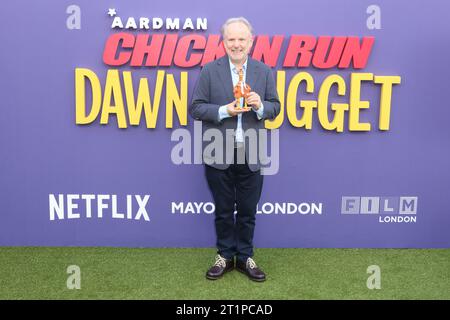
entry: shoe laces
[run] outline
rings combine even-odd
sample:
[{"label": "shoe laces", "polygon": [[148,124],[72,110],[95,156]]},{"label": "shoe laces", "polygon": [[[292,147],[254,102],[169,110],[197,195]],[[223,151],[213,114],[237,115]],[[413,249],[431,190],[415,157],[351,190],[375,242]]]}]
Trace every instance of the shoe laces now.
[{"label": "shoe laces", "polygon": [[216,259],[214,266],[218,266],[224,268],[226,267],[226,259],[221,256],[222,255],[218,255],[217,254]]},{"label": "shoe laces", "polygon": [[246,262],[248,268],[253,269],[257,267],[256,263],[255,262],[252,258],[248,258],[247,260],[247,264]]}]

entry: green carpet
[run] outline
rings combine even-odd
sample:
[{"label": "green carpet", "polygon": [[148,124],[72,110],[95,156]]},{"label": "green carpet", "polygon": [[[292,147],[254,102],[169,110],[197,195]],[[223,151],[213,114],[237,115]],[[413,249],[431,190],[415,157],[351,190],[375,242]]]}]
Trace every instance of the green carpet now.
[{"label": "green carpet", "polygon": [[[450,299],[450,249],[257,249],[254,258],[268,276],[267,281],[262,283],[253,282],[237,271],[226,274],[222,279],[211,281],[205,279],[205,273],[214,260],[215,250],[211,248],[199,249],[76,248],[0,247],[0,299],[227,299]],[[369,275],[366,268],[371,265],[378,265],[381,270],[381,289],[368,290],[366,284]],[[81,289],[69,290],[66,285],[69,275],[66,268],[70,265],[78,265],[81,270]]]}]

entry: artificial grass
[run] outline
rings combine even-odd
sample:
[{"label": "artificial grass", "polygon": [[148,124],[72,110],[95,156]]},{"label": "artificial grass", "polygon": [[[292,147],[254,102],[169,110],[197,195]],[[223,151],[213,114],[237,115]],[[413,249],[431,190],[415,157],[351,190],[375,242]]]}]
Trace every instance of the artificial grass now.
[{"label": "artificial grass", "polygon": [[[236,271],[229,272],[221,279],[215,281],[205,280],[205,272],[214,261],[215,250],[211,248],[141,248],[33,247],[0,247],[0,299],[219,299],[283,299],[450,299],[450,249],[257,249],[254,259],[267,275],[267,281],[262,283],[253,282],[244,275]],[[67,289],[66,282],[69,276],[66,270],[69,265],[78,265],[81,270],[81,289]],[[371,275],[366,272],[369,265],[378,265],[381,270],[381,289],[369,290],[366,285],[367,278]]]}]

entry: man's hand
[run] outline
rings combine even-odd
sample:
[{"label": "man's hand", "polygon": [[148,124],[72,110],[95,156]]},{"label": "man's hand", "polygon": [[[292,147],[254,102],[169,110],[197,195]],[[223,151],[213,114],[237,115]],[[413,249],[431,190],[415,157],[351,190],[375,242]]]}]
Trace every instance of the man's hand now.
[{"label": "man's hand", "polygon": [[226,105],[228,114],[232,117],[245,112],[247,112],[252,109],[250,108],[244,108],[246,107],[240,108],[236,108],[236,104],[237,102],[236,100]]},{"label": "man's hand", "polygon": [[261,99],[259,95],[255,92],[253,92],[253,91],[249,93],[246,100],[248,105],[253,106],[251,107],[255,110],[258,110],[261,106]]}]

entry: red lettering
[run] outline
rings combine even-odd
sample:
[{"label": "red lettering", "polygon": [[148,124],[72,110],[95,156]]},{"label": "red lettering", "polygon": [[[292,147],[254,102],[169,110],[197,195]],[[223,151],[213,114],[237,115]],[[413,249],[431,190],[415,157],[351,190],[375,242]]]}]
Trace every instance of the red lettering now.
[{"label": "red lettering", "polygon": [[203,59],[201,63],[202,66],[216,59],[223,57],[225,54],[225,50],[223,46],[223,42],[220,41],[220,35],[209,35],[208,38],[204,54],[203,55]]},{"label": "red lettering", "polygon": [[358,37],[348,37],[338,68],[349,68],[350,61],[353,61],[353,67],[356,69],[360,69],[365,67],[367,63],[374,41],[374,37],[363,37],[361,47],[360,42]]},{"label": "red lettering", "polygon": [[130,65],[133,66],[142,66],[145,56],[147,56],[145,66],[157,66],[161,51],[164,38],[165,35],[161,34],[156,34],[152,35],[150,44],[148,44],[148,40],[151,35],[145,34],[141,34],[137,36]]},{"label": "red lettering", "polygon": [[129,60],[131,56],[132,52],[120,52],[117,58],[116,57],[120,42],[122,48],[133,48],[135,40],[134,35],[127,33],[118,33],[110,36],[105,44],[105,48],[103,54],[103,60],[105,64],[113,66],[118,66],[126,64]]},{"label": "red lettering", "polygon": [[205,37],[200,35],[189,35],[180,39],[174,59],[174,65],[185,68],[192,67],[200,63],[202,57],[202,53],[191,53],[188,58],[191,41],[193,43],[192,48],[193,50],[198,49],[204,49],[206,44]]},{"label": "red lettering", "polygon": [[164,44],[163,49],[159,63],[160,66],[168,66],[172,65],[172,62],[176,47],[178,39],[178,35],[176,34],[168,34],[166,36]]},{"label": "red lettering", "polygon": [[272,44],[270,44],[269,37],[270,36],[264,35],[257,37],[255,43],[252,56],[255,59],[263,62],[271,67],[275,67],[279,56],[284,37],[283,35],[277,35],[273,37]]},{"label": "red lettering", "polygon": [[[130,33],[117,33],[110,36],[106,42],[103,54],[104,63],[111,66],[120,66],[128,63],[132,66],[145,66],[150,67],[161,66],[168,67],[173,64],[182,68],[190,68],[198,65],[202,66],[225,55],[225,50],[220,35],[211,35],[191,34],[180,37],[176,34],[140,34],[136,36]],[[313,66],[320,69],[339,68],[349,68],[352,61],[354,69],[360,69],[366,66],[374,41],[374,37],[365,37],[361,39],[357,37],[341,37],[323,36],[317,37],[306,35],[291,35],[283,63],[283,67],[294,67],[303,68]],[[252,51],[252,58],[265,63],[272,68],[277,66],[284,39],[284,35],[276,35],[271,38],[267,34],[254,37],[254,47]]]},{"label": "red lettering", "polygon": [[306,67],[310,65],[313,54],[311,51],[315,48],[316,40],[313,36],[299,35],[293,35],[291,37],[287,51],[283,65],[285,67],[292,67],[296,66],[297,59],[300,56],[298,67]]},{"label": "red lettering", "polygon": [[[312,63],[314,67],[322,69],[333,68],[338,64],[347,39],[347,37],[338,37],[323,36],[319,37],[313,58]],[[332,40],[331,49],[330,44]]]}]

